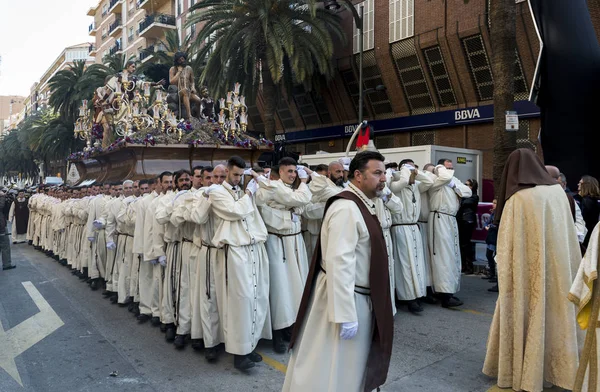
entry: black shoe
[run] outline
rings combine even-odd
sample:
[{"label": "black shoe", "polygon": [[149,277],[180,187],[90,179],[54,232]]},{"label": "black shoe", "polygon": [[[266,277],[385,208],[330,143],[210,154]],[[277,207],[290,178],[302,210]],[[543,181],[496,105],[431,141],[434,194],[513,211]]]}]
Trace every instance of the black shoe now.
[{"label": "black shoe", "polygon": [[31,246],[33,242],[34,241],[30,240],[28,241],[28,245],[30,245]]},{"label": "black shoe", "polygon": [[64,265],[62,266],[67,266],[68,264],[67,260],[65,259],[61,259],[60,262],[60,264]]},{"label": "black shoe", "polygon": [[139,302],[135,302],[134,305],[134,314],[136,317],[140,315]]},{"label": "black shoe", "polygon": [[494,292],[498,293],[499,292],[499,288],[498,285],[497,285],[493,286],[494,287],[488,289],[489,292]]},{"label": "black shoe", "polygon": [[105,297],[109,297],[113,295],[113,293],[111,291],[105,290],[102,293],[102,295]]},{"label": "black shoe", "polygon": [[210,347],[212,348],[207,348],[205,351],[205,359],[210,362],[216,361],[218,358],[218,352],[217,347]]},{"label": "black shoe", "polygon": [[262,356],[254,351],[251,352],[251,353],[247,355],[248,359],[249,359],[253,362],[258,363],[258,362],[262,362],[263,359]]},{"label": "black shoe", "polygon": [[167,325],[161,322],[160,326],[160,330],[163,334],[164,333],[167,331]]},{"label": "black shoe", "polygon": [[421,298],[420,300],[428,304],[432,304],[433,305],[438,304],[438,300],[434,297],[429,295],[426,296]]},{"label": "black shoe", "polygon": [[412,313],[419,313],[423,311],[423,309],[421,305],[419,304],[417,300],[413,300],[408,302],[408,310]]},{"label": "black shoe", "polygon": [[250,360],[247,356],[243,355],[234,355],[234,366],[236,369],[244,371],[254,367],[255,363]]},{"label": "black shoe", "polygon": [[442,303],[442,307],[447,308],[457,307],[463,305],[463,302],[459,300],[460,299],[453,297],[448,298],[450,299],[445,299]]},{"label": "black shoe", "polygon": [[282,337],[285,342],[290,342],[291,340],[293,328],[293,326],[286,328],[283,330],[282,331]]},{"label": "black shoe", "polygon": [[141,314],[137,316],[137,319],[140,324],[145,323],[151,319],[151,316],[146,314]]},{"label": "black shoe", "polygon": [[205,347],[204,343],[202,339],[193,339],[191,345],[194,350],[197,351],[203,350]]},{"label": "black shoe", "polygon": [[4,270],[8,270],[16,268],[16,265],[10,265],[6,266],[2,266],[4,267],[2,269]]},{"label": "black shoe", "polygon": [[154,327],[159,327],[161,325],[160,318],[158,317],[152,317],[151,320],[151,325]]},{"label": "black shoe", "polygon": [[282,354],[286,352],[287,348],[286,344],[283,340],[283,330],[274,330],[273,333],[273,350],[277,353]]},{"label": "black shoe", "polygon": [[91,281],[90,288],[93,292],[94,291],[98,290],[99,286],[99,284],[98,279],[94,279]]},{"label": "black shoe", "polygon": [[134,312],[135,310],[135,304],[133,302],[129,302],[128,307],[128,311],[130,312]]},{"label": "black shoe", "polygon": [[185,335],[176,335],[173,341],[174,346],[178,349],[183,349],[185,346]]},{"label": "black shoe", "polygon": [[[113,304],[117,304],[118,302],[118,296],[117,294],[113,294],[110,298],[110,302]],[[123,304],[118,304],[121,305]]]},{"label": "black shoe", "polygon": [[176,334],[176,329],[174,324],[169,324],[167,327],[165,334],[165,338],[167,342],[172,342],[175,340]]}]

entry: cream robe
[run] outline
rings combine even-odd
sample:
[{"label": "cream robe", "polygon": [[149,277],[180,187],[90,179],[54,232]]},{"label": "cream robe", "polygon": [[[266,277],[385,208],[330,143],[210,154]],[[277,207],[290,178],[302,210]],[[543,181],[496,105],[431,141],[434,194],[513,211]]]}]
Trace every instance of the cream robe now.
[{"label": "cream robe", "polygon": [[269,304],[269,263],[264,244],[268,235],[266,227],[257,210],[254,200],[240,190],[234,191],[228,182],[224,182],[222,186],[210,191],[209,198],[215,219],[215,234],[212,240],[213,245],[224,250],[218,253],[218,271],[214,271],[216,279],[224,279],[217,285],[223,289],[221,294],[223,306],[220,311],[226,351],[231,354],[246,355],[252,352],[260,339],[271,339],[271,320]]},{"label": "cream robe", "polygon": [[118,279],[118,273],[119,263],[117,263],[117,252],[119,237],[118,239],[117,224],[116,219],[122,204],[123,196],[113,198],[106,203],[104,211],[100,220],[105,226],[105,230],[107,246],[113,243],[116,247],[113,249],[107,249],[106,286],[106,290],[117,293],[118,289],[118,281],[115,281],[115,274]]},{"label": "cream robe", "polygon": [[88,217],[86,225],[86,235],[89,241],[91,239],[91,255],[88,273],[90,278],[94,279],[106,276],[105,267],[106,269],[106,241],[104,229],[97,230],[94,226],[94,221],[98,220],[101,216],[106,200],[104,195],[100,194],[92,198],[89,203],[89,208]]},{"label": "cream robe", "polygon": [[192,326],[192,294],[195,290],[197,265],[199,253],[197,247],[193,242],[195,226],[192,222],[187,222],[185,218],[185,210],[179,207],[185,204],[185,201],[191,199],[193,195],[190,190],[179,192],[173,201],[173,209],[170,219],[170,223],[175,227],[179,229],[181,233],[180,256],[178,261],[179,265],[179,284],[177,287],[177,298],[176,302],[177,306],[177,335],[186,335],[191,334]]},{"label": "cream robe", "polygon": [[134,223],[128,206],[135,201],[136,196],[130,196],[123,199],[120,204],[116,219],[116,227],[118,235],[117,251],[115,261],[116,268],[115,269],[116,273],[113,277],[113,284],[117,281],[118,295],[118,302],[122,304],[126,302],[128,297],[132,297],[131,288],[131,278],[130,273],[133,260],[133,245]]},{"label": "cream robe", "polygon": [[132,250],[134,257],[141,256],[139,268],[139,276],[138,285],[140,314],[152,315],[151,308],[151,299],[153,276],[153,266],[150,260],[145,259],[144,254],[146,247],[151,248],[152,244],[149,240],[149,235],[151,235],[151,220],[148,224],[146,213],[150,204],[157,196],[156,191],[143,196],[133,203],[135,219],[134,238],[133,246]]},{"label": "cream robe", "polygon": [[272,324],[274,330],[279,330],[289,327],[294,324],[308,273],[308,260],[304,240],[301,233],[300,210],[309,205],[312,195],[306,183],[301,183],[298,189],[294,190],[279,179],[278,181],[260,181],[258,190],[256,194],[256,201],[269,234],[266,244],[266,248],[269,260],[270,300]]},{"label": "cream robe", "polygon": [[146,212],[145,226],[150,227],[150,231],[145,231],[144,242],[144,260],[148,262],[155,260],[157,261],[152,267],[152,282],[150,292],[150,309],[153,317],[161,317],[161,306],[164,277],[164,267],[157,262],[160,260],[166,260],[164,233],[164,224],[159,224],[156,218],[156,210],[159,204],[166,194],[160,194],[151,201]]},{"label": "cream robe", "polygon": [[404,209],[400,214],[392,214],[392,220],[393,224],[391,229],[393,241],[393,252],[395,264],[395,285],[397,297],[405,301],[412,300],[426,296],[426,279],[427,273],[422,238],[418,224],[421,207],[421,193],[427,191],[433,184],[432,178],[419,171],[413,185],[409,184],[411,171],[405,167],[398,171],[393,173],[393,180],[390,185],[390,189],[401,199]]},{"label": "cream robe", "polygon": [[[222,294],[225,289],[217,284],[225,281],[225,277],[216,275],[218,255],[223,250],[219,250],[211,243],[215,233],[214,217],[211,213],[211,205],[204,191],[205,187],[193,192],[193,197],[187,200],[181,207],[186,220],[194,223],[195,227],[193,237],[195,258],[197,262],[194,276],[195,282],[192,295],[192,324],[191,339],[203,339],[205,347],[212,348],[225,341],[220,321],[219,306],[219,300],[222,307]],[[222,267],[219,271],[225,271]]]},{"label": "cream robe", "polygon": [[[386,203],[380,198],[374,199],[376,210],[376,214],[382,227],[388,255],[388,266],[390,281],[390,291],[393,316],[397,312],[394,299],[395,297],[395,274],[394,247],[390,230],[392,225],[392,214],[398,214],[402,212],[403,208],[401,200],[392,193]],[[350,185],[349,188],[354,187]]]},{"label": "cream robe", "polygon": [[30,212],[29,218],[28,227],[26,238],[29,241],[33,241],[35,229],[35,221],[37,214],[36,206],[35,206],[37,198],[40,196],[36,193],[31,196],[28,201],[28,205]]},{"label": "cream robe", "polygon": [[[129,280],[130,284],[129,289],[129,296],[133,297],[133,302],[139,303],[139,286],[140,262],[141,257],[140,253],[135,251],[136,241],[136,229],[139,225],[138,223],[136,202],[141,201],[144,196],[139,196],[126,206],[126,213],[128,220],[133,226],[132,255],[129,271]],[[139,219],[142,223],[143,223],[143,219]],[[140,241],[138,239],[138,247]]]},{"label": "cream robe", "polygon": [[307,205],[303,210],[302,217],[302,223],[306,222],[306,230],[304,236],[309,263],[312,259],[321,227],[325,205],[328,199],[342,191],[345,188],[337,186],[327,177],[314,172],[311,175],[311,181],[309,184],[309,188],[312,194],[311,204]]},{"label": "cream robe", "polygon": [[92,244],[88,237],[88,230],[87,226],[89,214],[89,205],[91,198],[90,196],[86,196],[76,203],[75,209],[78,222],[81,226],[80,252],[79,257],[80,269],[82,272],[84,268],[88,269],[88,276],[89,274],[89,266],[92,260]]},{"label": "cream robe", "polygon": [[558,185],[540,186],[518,191],[506,202],[499,227],[496,261],[498,272],[499,294],[487,344],[487,351],[483,372],[491,377],[498,377],[498,387],[535,392],[542,392],[544,380],[568,390],[572,389],[578,366],[578,349],[576,331],[575,307],[567,299],[572,280],[581,259],[581,255],[571,212],[562,187]]},{"label": "cream robe", "polygon": [[161,321],[165,324],[173,324],[177,322],[176,312],[177,306],[177,295],[180,277],[181,245],[181,234],[179,229],[171,224],[170,219],[172,213],[173,207],[172,203],[176,195],[175,192],[169,191],[159,202],[156,209],[156,219],[159,224],[163,225],[164,229],[164,241],[166,244],[166,266],[161,295]]},{"label": "cream robe", "polygon": [[[370,287],[369,275],[371,251],[370,236],[359,208],[354,201],[340,199],[333,202],[325,216],[321,233],[322,267],[326,272],[318,272],[308,309],[289,362],[283,388],[284,392],[304,392],[308,391],[331,392],[362,392],[364,388],[364,380],[368,355],[371,347],[373,334],[373,316],[370,296],[355,293],[355,286]],[[340,331],[340,324],[346,322],[359,322],[357,336],[349,340],[343,340],[339,337]],[[364,200],[369,200],[362,192],[353,187],[348,187],[350,191],[357,193]],[[375,203],[371,201],[365,203],[372,214],[375,214]]]},{"label": "cream robe", "polygon": [[[432,252],[432,262],[433,284],[435,291],[442,293],[456,293],[460,290],[461,270],[461,259],[456,215],[460,207],[460,197],[471,197],[471,192],[470,188],[461,183],[454,175],[454,171],[438,165],[438,176],[429,190],[431,210],[429,220],[429,241]],[[457,186],[453,189],[447,186],[452,180]]]},{"label": "cream robe", "polygon": [[[428,223],[430,211],[429,194],[428,190],[420,193],[421,199],[421,205],[418,223],[422,239],[425,268],[425,283],[427,287],[431,287],[433,285],[431,251],[428,232],[429,232],[429,227]],[[423,174],[427,176],[433,184],[437,176],[427,171],[423,171]]]}]

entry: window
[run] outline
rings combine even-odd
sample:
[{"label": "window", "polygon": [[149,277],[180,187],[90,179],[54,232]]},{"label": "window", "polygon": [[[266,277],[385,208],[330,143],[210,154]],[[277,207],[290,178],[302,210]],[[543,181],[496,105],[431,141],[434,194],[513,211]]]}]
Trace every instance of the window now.
[{"label": "window", "polygon": [[536,152],[536,144],[531,140],[530,135],[530,127],[529,120],[519,120],[519,128],[517,132],[516,139],[517,148],[529,148]]},{"label": "window", "polygon": [[411,146],[428,145],[435,145],[435,131],[431,130],[425,131],[419,131],[411,133]]},{"label": "window", "polygon": [[389,41],[390,43],[414,36],[414,0],[390,0],[390,10],[389,14],[390,16]]},{"label": "window", "polygon": [[443,57],[440,46],[433,46],[435,47],[428,48],[423,51],[425,60],[426,61],[430,76],[433,82],[440,106],[449,106],[456,105],[456,99]]},{"label": "window", "polygon": [[407,102],[412,114],[421,114],[434,112],[435,108],[423,70],[415,46],[414,38],[409,38],[392,44],[390,49],[401,83]]},{"label": "window", "polygon": [[277,104],[277,108],[276,110],[282,124],[285,130],[290,130],[296,128],[295,122],[293,118],[292,114],[287,101],[284,99],[283,94],[280,94],[280,98]]},{"label": "window", "polygon": [[515,52],[515,59],[514,82],[514,101],[527,100],[529,97],[529,91],[522,67],[519,55],[517,49]]},{"label": "window", "polygon": [[181,0],[177,0],[177,16],[180,16],[182,12],[182,9]]},{"label": "window", "polygon": [[480,101],[493,99],[493,77],[489,61],[482,37],[480,34],[463,39],[463,45],[465,52],[472,79],[476,88],[477,95]]},{"label": "window", "polygon": [[293,97],[304,123],[307,128],[316,126],[321,124],[321,122],[315,105],[311,97],[310,93],[307,93],[302,86],[297,86],[299,87],[294,88],[294,92]]},{"label": "window", "polygon": [[[364,6],[363,21],[363,39],[364,51],[366,51],[374,48],[374,4],[375,0],[366,0],[361,3],[357,4],[356,7],[360,15],[360,5]],[[353,49],[355,54],[359,53],[359,32],[354,23],[353,44]]]},{"label": "window", "polygon": [[193,39],[196,35],[196,24],[194,24],[190,26],[190,38]]},{"label": "window", "polygon": [[[385,85],[384,84],[376,61],[374,49],[364,53],[363,64],[363,85],[364,91],[371,91],[365,94],[365,100],[368,100],[372,108],[373,116],[378,117],[384,116],[388,114],[392,114],[393,110],[386,91],[376,91],[377,86]],[[355,56],[356,64],[358,69],[359,61],[358,56]]]}]

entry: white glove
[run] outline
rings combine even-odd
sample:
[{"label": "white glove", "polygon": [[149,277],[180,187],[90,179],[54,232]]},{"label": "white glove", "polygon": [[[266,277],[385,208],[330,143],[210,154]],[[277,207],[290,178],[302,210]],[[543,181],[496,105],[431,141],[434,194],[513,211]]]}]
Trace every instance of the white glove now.
[{"label": "white glove", "polygon": [[158,264],[158,260],[157,259],[153,259],[149,261],[152,265],[156,265]]},{"label": "white glove", "polygon": [[308,175],[306,171],[302,168],[303,169],[298,170],[298,175],[300,179],[307,179],[308,177]]},{"label": "white glove", "polygon": [[107,249],[113,250],[116,249],[116,244],[113,242],[111,241],[106,244]]},{"label": "white glove", "polygon": [[305,170],[305,166],[301,165],[297,165],[296,170],[298,171]]},{"label": "white glove", "polygon": [[451,180],[450,183],[447,184],[447,186],[451,188],[455,188],[456,184],[455,186],[454,180]]},{"label": "white glove", "polygon": [[252,175],[252,169],[246,169],[243,174],[246,175]]},{"label": "white glove", "polygon": [[292,213],[292,222],[299,222],[300,220],[300,219],[299,215],[298,215],[294,213]]},{"label": "white glove", "polygon": [[172,206],[178,198],[182,195],[189,192],[188,190],[182,190],[178,192],[172,202]]},{"label": "white glove", "polygon": [[208,194],[213,190],[218,188],[220,186],[216,184],[212,184],[212,185],[205,189],[204,192],[206,195],[210,195]]},{"label": "white glove", "polygon": [[338,162],[342,164],[344,166],[349,166],[351,162],[351,158],[347,157],[341,157],[343,158],[339,158]]},{"label": "white glove", "polygon": [[413,165],[409,164],[404,164],[403,167],[406,168],[411,171],[415,170],[415,167]]},{"label": "white glove", "polygon": [[93,242],[97,239],[94,237],[88,237],[88,239],[87,237],[88,241]]},{"label": "white glove", "polygon": [[166,260],[166,256],[159,256],[158,260],[158,264],[159,262],[161,266],[166,267],[167,263]]},{"label": "white glove", "polygon": [[103,227],[104,229],[104,226],[102,222],[98,220],[94,220],[96,221],[93,221],[93,227],[98,230],[102,229]]},{"label": "white glove", "polygon": [[256,181],[252,181],[247,185],[246,190],[247,191],[248,191],[253,195],[257,192],[258,188],[258,184]]},{"label": "white glove", "polygon": [[340,336],[341,339],[346,340],[353,339],[351,338],[355,337],[358,331],[358,322],[344,322],[346,323],[341,323]]},{"label": "white glove", "polygon": [[579,243],[583,243],[585,239],[585,236],[583,234],[579,233],[577,235]]}]

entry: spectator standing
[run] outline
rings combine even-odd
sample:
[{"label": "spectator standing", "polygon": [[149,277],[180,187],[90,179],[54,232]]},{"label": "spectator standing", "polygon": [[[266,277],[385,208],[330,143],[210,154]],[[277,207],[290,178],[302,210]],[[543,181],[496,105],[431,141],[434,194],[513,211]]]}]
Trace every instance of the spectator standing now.
[{"label": "spectator standing", "polygon": [[2,270],[8,270],[17,267],[11,263],[11,253],[9,235],[7,231],[7,221],[6,216],[4,212],[4,208],[7,202],[7,198],[6,194],[2,191],[0,191],[0,251],[2,259]]},{"label": "spectator standing", "polygon": [[590,175],[583,176],[578,184],[578,195],[574,196],[580,206],[582,215],[587,229],[587,233],[583,242],[583,246],[587,247],[592,233],[600,218],[600,189],[598,180]]},{"label": "spectator standing", "polygon": [[[482,279],[488,279],[490,283],[497,283],[496,264],[495,260],[498,231],[498,226],[494,223],[496,206],[498,201],[494,198],[492,208],[490,211],[490,215],[485,224],[485,230],[487,231],[486,242],[486,256],[489,268],[489,274]],[[498,284],[487,290],[491,292],[498,292]]]},{"label": "spectator standing", "polygon": [[472,235],[477,223],[477,210],[479,201],[479,197],[477,193],[478,189],[478,182],[474,179],[468,179],[465,183],[471,190],[471,196],[461,198],[461,205],[457,216],[459,232],[459,241],[461,254],[462,272],[467,274],[471,274],[474,272],[473,261],[473,250],[471,242]]}]

